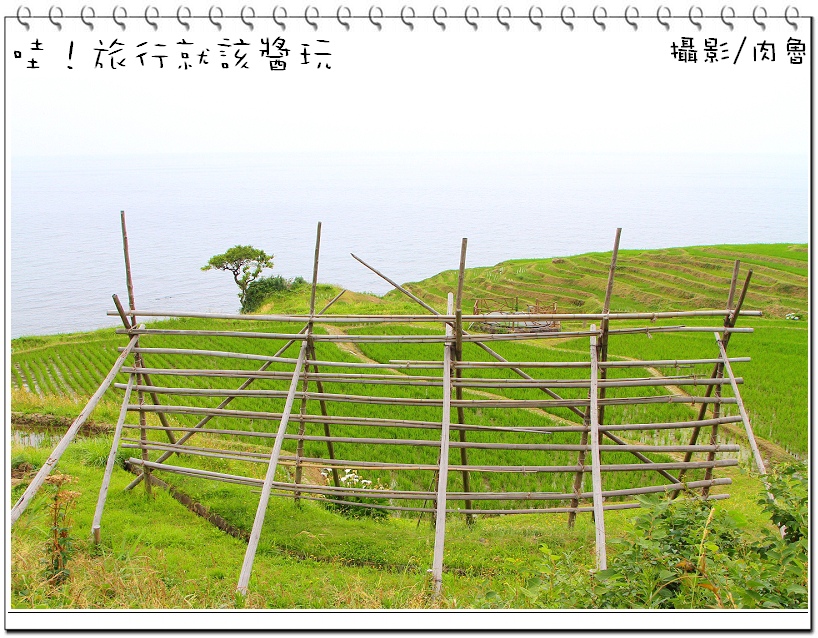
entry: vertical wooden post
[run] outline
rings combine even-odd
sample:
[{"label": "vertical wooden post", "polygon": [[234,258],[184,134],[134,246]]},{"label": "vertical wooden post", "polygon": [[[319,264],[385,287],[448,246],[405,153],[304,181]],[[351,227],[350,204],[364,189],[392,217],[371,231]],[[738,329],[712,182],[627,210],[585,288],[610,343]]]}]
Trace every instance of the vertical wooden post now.
[{"label": "vertical wooden post", "polygon": [[[598,401],[598,377],[597,336],[591,336],[590,341],[591,371],[590,379],[591,383],[590,404],[590,429],[594,518],[595,530],[597,565],[597,570],[607,570],[606,547],[602,486],[600,448],[599,442]],[[591,330],[595,330],[595,326],[591,325]]]},{"label": "vertical wooden post", "polygon": [[[462,347],[462,337],[463,333],[462,320],[462,297],[464,284],[467,243],[467,238],[462,239],[455,309],[456,316],[455,329],[454,361],[459,362],[463,360]],[[462,474],[464,492],[471,493],[469,470],[463,469]],[[457,420],[460,425],[465,424],[464,408],[458,404],[457,411]],[[460,450],[461,463],[464,467],[468,466],[467,448],[463,446]],[[460,401],[463,397],[463,388],[458,384],[455,389],[456,400]],[[459,432],[459,438],[461,442],[467,442],[467,432],[462,428]],[[466,523],[471,526],[475,520],[475,514],[466,514]],[[474,507],[470,498],[464,501],[465,509],[469,510]],[[455,370],[455,378],[459,380],[462,376],[462,371],[458,366]]]},{"label": "vertical wooden post", "polygon": [[[319,262],[321,230],[322,224],[319,220],[317,228],[314,257],[314,263],[311,290],[309,313],[310,317],[307,328],[307,353],[315,350],[312,336],[314,325],[315,304]],[[304,436],[307,423],[302,419],[299,424],[295,464],[295,476],[294,481],[297,486],[301,483],[302,474],[301,459],[304,453]],[[305,366],[304,371],[303,390],[304,394],[301,401],[300,412],[301,417],[306,414],[309,366]],[[294,492],[294,502],[299,503],[300,492]]]},{"label": "vertical wooden post", "polygon": [[[112,297],[121,320],[127,331],[136,325],[132,322],[128,318],[117,295],[115,293]],[[157,415],[163,427],[166,428],[165,432],[168,439],[171,444],[177,443],[175,437],[165,416],[162,412],[158,412]],[[148,394],[155,405],[160,405],[159,399],[155,391]],[[140,353],[135,353],[135,361],[140,361],[143,366],[145,364]],[[149,374],[143,374],[145,382],[149,385],[153,385]]]},{"label": "vertical wooden post", "polygon": [[[734,327],[746,296],[753,271],[754,270],[750,269],[745,280],[740,294],[734,310],[725,319],[724,324],[726,328]],[[697,441],[701,427],[693,427],[689,441],[689,445],[694,445]],[[714,379],[718,377],[722,368],[722,363],[716,363],[709,378]],[[702,420],[706,412],[707,404],[703,402],[699,409],[697,420]],[[732,333],[725,333],[722,341],[725,351],[727,347]],[[705,390],[704,397],[709,397],[715,386],[708,386]],[[684,462],[689,462],[692,457],[692,452],[686,452],[684,456]],[[679,473],[678,481],[681,482],[686,470],[682,469]],[[737,272],[739,263],[737,260],[734,266],[734,274],[737,278]],[[671,498],[676,498],[680,492],[676,492]],[[733,287],[731,283],[731,292],[733,292]],[[732,297],[732,293],[728,298]]]},{"label": "vertical wooden post", "polygon": [[304,340],[301,346],[276,437],[264,481],[261,494],[242,567],[237,588],[238,592],[243,595],[247,594],[249,580],[263,525],[277,467],[299,380],[300,374],[304,364],[308,341]]},{"label": "vertical wooden post", "polygon": [[111,448],[107,461],[102,483],[100,490],[93,520],[92,527],[93,538],[95,544],[100,544],[100,534],[101,518],[106,500],[111,477],[116,459],[116,455],[119,445],[122,429],[126,417],[132,389],[136,375],[130,373],[129,378],[117,423],[115,429]]},{"label": "vertical wooden post", "polygon": [[[433,590],[435,598],[439,597],[442,587],[443,551],[444,553],[448,471],[451,398],[451,377],[452,345],[448,341],[444,347],[443,388],[443,406],[441,422],[441,440],[439,461],[435,527],[435,539],[432,570],[433,582]],[[453,296],[450,292],[448,296],[447,314],[451,315],[453,306]],[[451,337],[453,333],[452,325],[446,324],[446,337]]]},{"label": "vertical wooden post", "polygon": [[[141,456],[143,461],[149,461],[149,454],[146,448],[147,442],[146,415],[143,409],[144,405],[144,393],[140,390],[138,393],[139,416],[140,434],[140,443],[142,447]],[[145,490],[147,495],[151,495],[152,491],[151,486],[151,471],[149,467],[143,463],[143,470]],[[142,375],[138,374],[139,383],[144,385],[144,379]]]},{"label": "vertical wooden post", "polygon": [[[121,225],[126,274],[126,281],[129,300],[129,307],[131,312],[135,312],[135,302],[131,266],[129,254],[129,246],[124,209],[121,213]],[[141,456],[143,461],[149,461],[149,453],[144,447],[147,442],[146,417],[145,412],[141,409],[144,405],[144,392],[139,388],[137,395],[140,408],[139,416],[140,432],[140,440],[143,447]],[[143,473],[146,494],[151,495],[150,468],[143,463]],[[135,368],[144,368],[141,353],[136,353],[134,358]],[[141,374],[137,376],[139,385],[145,385],[145,378]],[[137,321],[136,315],[132,315],[131,319],[132,325],[136,325]],[[140,343],[137,341],[137,349]]]},{"label": "vertical wooden post", "polygon": [[[605,297],[603,303],[603,316],[609,313],[619,246],[622,228],[617,228],[608,276]],[[580,494],[584,473],[584,466],[586,454],[585,450],[580,450],[578,454],[578,470],[575,474],[573,485],[574,494]],[[599,360],[607,362],[607,349],[609,321],[608,317],[603,317],[601,324],[602,335],[600,341]],[[576,510],[568,513],[568,527],[573,528],[576,517]],[[583,418],[583,426],[589,428],[591,406],[590,405]],[[586,428],[581,435],[580,445],[587,445],[588,439],[588,432]],[[597,420],[600,425],[604,422],[604,406],[600,406]],[[607,378],[607,367],[602,367],[599,372],[603,380]],[[578,498],[573,498],[571,502],[571,508],[577,508],[579,502]],[[602,387],[600,391],[599,398],[605,398],[606,387]]]},{"label": "vertical wooden post", "polygon": [[[126,272],[126,281],[129,300],[129,307],[131,311],[135,311],[135,304],[129,252],[129,248],[124,209],[121,213],[121,224]],[[134,325],[136,325],[136,317],[134,316],[132,320]]]},{"label": "vertical wooden post", "polygon": [[[728,311],[732,311],[740,264],[740,260],[735,260],[731,280],[726,307]],[[714,424],[711,430],[710,445],[715,446],[718,442],[718,424]],[[713,405],[713,418],[718,419],[721,414],[720,402]],[[705,471],[704,480],[708,481],[712,479],[713,467],[707,467]],[[722,391],[722,387],[717,385],[713,393],[717,399],[721,399]],[[723,379],[723,366],[717,365],[717,379]],[[715,461],[715,451],[709,451],[707,458],[708,463]],[[709,494],[710,487],[706,485],[702,490],[702,495],[705,499]],[[729,314],[725,319],[725,325],[729,318]]]},{"label": "vertical wooden post", "polygon": [[[331,432],[329,424],[326,420],[323,424],[324,434],[327,439],[328,454],[330,459],[335,460],[335,456],[333,443],[331,439]],[[334,485],[339,488],[341,485],[337,467],[334,464],[331,469]],[[327,417],[328,413],[325,400],[321,399],[319,403],[322,416]],[[308,355],[314,362],[317,358],[313,342],[308,348]],[[315,380],[317,390],[320,394],[324,393],[323,382],[319,379]],[[313,370],[316,375],[320,373],[317,365],[313,364]],[[339,500],[343,500],[343,496],[339,496]]]},{"label": "vertical wooden post", "polygon": [[[295,472],[294,483],[299,486],[302,476],[302,460],[304,453],[304,438],[306,423],[303,419],[299,422],[295,464]],[[299,413],[302,417],[306,415],[307,398],[306,394],[308,390],[308,366],[305,365],[302,385],[303,395],[301,400]],[[300,492],[294,491],[293,496],[295,504],[300,504]]]}]

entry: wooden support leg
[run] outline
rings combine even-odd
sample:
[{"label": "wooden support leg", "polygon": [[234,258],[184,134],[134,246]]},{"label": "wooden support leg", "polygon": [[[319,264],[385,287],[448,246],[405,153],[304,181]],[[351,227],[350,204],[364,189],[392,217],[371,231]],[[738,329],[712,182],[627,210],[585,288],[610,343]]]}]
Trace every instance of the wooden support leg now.
[{"label": "wooden support leg", "polygon": [[302,344],[285,404],[262,489],[261,495],[244,559],[237,587],[237,592],[243,595],[247,594],[249,581],[256,552],[258,546],[275,475],[288,423],[292,408],[300,374],[304,364],[306,353],[307,342],[305,339]]},{"label": "wooden support leg", "polygon": [[[443,406],[441,424],[441,436],[440,455],[435,524],[435,539],[432,570],[433,584],[433,592],[435,599],[440,596],[442,588],[442,579],[443,557],[445,538],[445,522],[447,497],[449,442],[451,402],[451,378],[452,344],[447,342],[444,348],[443,393]],[[448,299],[448,313],[452,314],[453,296],[450,292]],[[447,336],[452,336],[452,326],[446,325]]]},{"label": "wooden support leg", "polygon": [[92,531],[95,545],[100,543],[100,535],[101,519],[108,492],[110,481],[113,471],[122,431],[133,386],[136,375],[130,373],[128,383],[123,400],[118,420],[115,429],[111,449],[109,453],[92,524]]}]

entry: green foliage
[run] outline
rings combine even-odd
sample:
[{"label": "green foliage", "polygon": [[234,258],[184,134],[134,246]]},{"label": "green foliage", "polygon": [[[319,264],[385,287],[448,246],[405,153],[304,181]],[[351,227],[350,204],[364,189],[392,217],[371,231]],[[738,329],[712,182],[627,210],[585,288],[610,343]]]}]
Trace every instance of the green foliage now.
[{"label": "green foliage", "polygon": [[683,500],[640,499],[646,510],[635,517],[631,539],[611,539],[610,544],[618,549],[607,569],[596,574],[595,596],[601,606],[609,608],[680,608],[721,607],[738,608],[806,608],[808,592],[808,521],[807,475],[803,464],[783,465],[765,480],[767,491],[759,501],[771,515],[772,523],[790,525],[783,535],[780,529],[764,529],[761,540],[753,540],[740,531],[736,521],[703,499],[691,495]]},{"label": "green foliage", "polygon": [[252,313],[258,310],[267,298],[274,294],[289,291],[306,282],[302,277],[297,277],[293,279],[287,279],[281,276],[274,276],[272,277],[262,277],[249,283],[244,298],[243,298],[241,311],[244,313]]},{"label": "green foliage", "polygon": [[766,608],[805,608],[808,601],[808,518],[809,514],[808,491],[808,474],[806,464],[802,463],[780,465],[764,478],[765,490],[758,501],[770,515],[772,520],[779,528],[774,530],[766,529],[761,540],[751,545],[751,551],[756,559],[744,565],[742,575],[746,583],[741,595],[746,605]]},{"label": "green foliage", "polygon": [[251,246],[237,245],[229,249],[225,253],[213,256],[206,265],[202,267],[203,271],[214,269],[231,272],[237,285],[240,289],[239,297],[243,307],[245,302],[248,286],[259,277],[262,271],[267,268],[273,268],[273,255],[267,255],[264,251]]},{"label": "green foliage", "polygon": [[606,569],[597,573],[595,593],[600,606],[604,608],[672,608],[734,607],[727,585],[727,563],[735,558],[741,550],[740,533],[735,521],[725,512],[712,507],[712,503],[690,493],[686,497],[671,501],[656,497],[639,499],[643,509],[633,522],[633,529],[628,539],[616,538],[609,541],[617,550]]},{"label": "green foliage", "polygon": [[771,520],[776,526],[785,528],[785,540],[791,544],[807,537],[808,525],[808,469],[805,463],[786,463],[777,467],[768,475],[762,478],[768,491],[762,495],[759,502],[770,515]]}]

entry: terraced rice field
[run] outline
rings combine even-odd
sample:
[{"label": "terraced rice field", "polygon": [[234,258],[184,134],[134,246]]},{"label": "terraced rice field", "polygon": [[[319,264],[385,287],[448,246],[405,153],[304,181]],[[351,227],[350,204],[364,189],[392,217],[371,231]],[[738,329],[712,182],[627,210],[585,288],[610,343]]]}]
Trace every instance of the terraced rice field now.
[{"label": "terraced rice field", "polygon": [[[731,356],[752,355],[752,363],[736,364],[736,373],[746,379],[742,393],[757,434],[802,457],[806,452],[807,403],[806,254],[804,246],[743,246],[621,252],[611,310],[620,311],[716,308],[723,306],[735,255],[754,268],[753,281],[744,308],[764,310],[766,318],[741,321],[756,328],[755,335],[735,335],[730,348]],[[105,376],[126,341],[124,335],[106,329],[92,333],[15,339],[11,370],[14,410],[53,410],[73,417]],[[598,312],[601,308],[610,254],[591,254],[561,259],[515,261],[467,271],[464,307],[468,309],[478,297],[514,296],[524,303],[557,304],[559,311]],[[433,428],[332,424],[332,436],[418,441],[417,445],[336,442],[335,456],[351,462],[420,463],[429,470],[360,469],[367,479],[395,489],[429,490],[433,480],[439,434]],[[370,396],[371,402],[340,400],[328,402],[330,415],[433,421],[440,419],[441,388],[433,383],[441,370],[407,370],[394,374],[396,385],[326,382],[324,392]],[[616,336],[609,348],[611,360],[713,357],[718,354],[711,334]],[[173,463],[262,478],[271,439],[263,436],[230,437],[199,433],[191,444],[207,448],[224,448],[259,456],[232,459],[175,457]],[[361,343],[353,346],[317,343],[318,359],[343,363],[413,359],[441,361],[442,345]],[[516,410],[466,407],[466,423],[494,427],[567,425],[579,423],[579,417],[566,408]],[[141,347],[236,351],[252,355],[271,355],[284,345],[284,340],[152,335],[142,338]],[[571,473],[472,472],[473,488],[482,491],[571,491]],[[510,360],[588,360],[588,338],[499,343],[495,349]],[[468,464],[532,466],[576,464],[576,453],[479,449],[469,449]],[[145,353],[146,367],[257,370],[264,361],[190,354],[176,355]],[[606,423],[677,421],[693,418],[690,404],[610,407],[606,412]],[[247,321],[174,319],[155,324],[168,329],[210,329],[293,333],[301,326]],[[289,380],[285,377],[256,380],[251,389],[277,391],[278,396],[242,396],[231,401],[229,409],[253,412],[281,412]],[[167,417],[172,426],[191,427],[202,418],[201,408],[216,408],[225,397],[192,395],[171,397],[182,410]],[[553,433],[533,442],[530,434],[485,431],[468,432],[468,441],[482,443],[579,443],[579,433]],[[242,378],[208,378],[155,373],[152,384],[184,388],[236,388]],[[408,287],[441,310],[445,293],[456,286],[455,273],[447,272]],[[213,419],[208,427],[248,430],[264,435],[276,431],[277,421],[254,416]],[[463,398],[536,399],[544,396],[535,389],[497,388],[465,391]],[[433,334],[435,328],[402,325],[364,326],[341,326],[348,334]],[[235,486],[184,486],[204,501],[229,506]],[[606,475],[606,490],[651,482],[647,472],[619,472]],[[380,301],[369,297],[360,303],[367,313],[380,304],[384,313],[407,308],[395,290]],[[96,415],[113,422],[122,396],[121,389],[110,391]],[[536,378],[577,379],[588,373],[584,370],[543,369],[530,372]],[[643,443],[686,443],[686,433],[647,433]],[[678,371],[631,368],[611,372],[610,377],[672,375]],[[305,440],[303,454],[307,458],[327,456],[326,440]],[[296,441],[285,441],[282,478],[291,478]],[[486,361],[489,357],[473,344],[464,345],[465,360]],[[622,452],[606,452],[605,463],[630,463],[634,457]],[[156,447],[150,458],[159,457],[165,433],[153,430],[149,437]],[[645,395],[645,389],[617,388],[608,397]],[[515,378],[508,370],[481,370],[482,378]],[[307,423],[303,434],[317,438],[324,434],[323,424]],[[463,488],[460,471],[450,472],[450,491]],[[305,469],[305,481],[322,482],[317,467]],[[565,388],[563,398],[582,398],[587,389]],[[413,404],[397,406],[381,403],[383,397],[397,397]],[[305,414],[320,415],[318,402],[313,400],[304,407]],[[274,363],[268,371],[291,372],[292,364]],[[803,313],[800,323],[779,318],[787,312]],[[139,430],[126,429],[126,445],[133,445]],[[338,366],[332,372],[360,373],[358,368]],[[461,463],[460,450],[451,450],[450,464]],[[710,369],[701,365],[695,375],[709,377]],[[282,356],[296,357],[298,346],[291,346]],[[335,291],[326,285],[319,296],[329,298]],[[148,425],[159,426],[156,414],[150,414]],[[424,377],[412,386],[406,384],[409,377]],[[672,461],[664,455],[652,454],[655,461]],[[718,325],[717,321],[698,320],[700,325]],[[137,425],[136,414],[130,414],[127,423]],[[579,322],[563,330],[588,327]],[[116,382],[124,384],[128,377],[121,373]],[[347,303],[344,313],[357,311]],[[534,501],[531,506],[556,505]],[[512,507],[505,502],[490,507]]]}]

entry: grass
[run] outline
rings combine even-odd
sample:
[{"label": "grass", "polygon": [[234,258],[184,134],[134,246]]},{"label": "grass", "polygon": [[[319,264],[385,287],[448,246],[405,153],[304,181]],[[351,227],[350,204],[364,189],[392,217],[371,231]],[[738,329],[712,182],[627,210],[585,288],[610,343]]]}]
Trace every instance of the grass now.
[{"label": "grass", "polygon": [[[575,530],[566,535],[564,516],[482,516],[470,527],[458,516],[448,517],[443,601],[430,600],[428,576],[434,533],[428,522],[406,513],[383,520],[348,519],[314,501],[274,497],[269,507],[246,606],[261,608],[477,608],[495,606],[486,592],[501,591],[506,605],[526,607],[524,567],[534,561],[543,542],[552,550],[569,551],[583,570],[593,568],[593,527],[589,517],[580,515]],[[44,497],[38,497],[15,526],[12,541],[12,600],[15,607],[135,608],[234,608],[235,581],[244,555],[244,542],[218,530],[159,489],[148,499],[141,487],[129,493],[121,490],[134,477],[117,465],[103,522],[103,545],[92,546],[88,532],[111,436],[104,432],[77,440],[59,463],[59,470],[78,476],[82,492],[74,514],[77,545],[72,579],[57,587],[42,582],[40,563],[46,530]],[[741,391],[757,434],[803,459],[807,451],[807,323],[783,320],[786,312],[798,312],[806,319],[806,249],[803,245],[702,247],[620,252],[612,311],[721,308],[735,255],[755,269],[745,308],[764,309],[765,317],[740,321],[757,329],[754,335],[734,335],[730,355],[751,355],[754,361],[734,366],[746,382]],[[20,338],[12,341],[12,410],[73,419],[110,368],[125,337],[108,329],[87,333]],[[599,253],[546,260],[516,260],[467,271],[464,308],[469,311],[478,297],[517,296],[519,305],[556,302],[560,311],[596,312],[601,309],[610,254]],[[161,478],[246,534],[251,528],[258,497],[251,488],[162,473]],[[621,335],[610,339],[610,358],[654,359],[716,356],[712,334]],[[359,344],[356,350],[318,342],[319,359],[351,363],[366,358],[381,362],[397,359],[441,360],[441,344]],[[729,500],[719,502],[757,534],[770,525],[755,500],[761,485],[744,464],[718,472],[733,479]],[[466,410],[466,422],[492,426],[575,424],[581,419],[564,407],[524,412],[486,407]],[[509,360],[589,360],[587,339],[558,339],[534,343],[505,341],[494,348]],[[286,342],[280,340],[148,335],[142,346],[231,350],[270,355]],[[481,491],[570,491],[571,474],[471,473]],[[437,464],[436,447],[336,443],[338,459]],[[394,291],[382,297],[347,292],[330,310],[330,314],[418,313],[418,307]],[[438,421],[440,407],[332,402],[330,414]],[[470,464],[575,464],[576,453],[470,449]],[[691,419],[689,405],[608,407],[606,423]],[[294,332],[300,325],[223,320],[173,319],[156,324],[164,328]],[[325,392],[440,400],[440,387],[326,384]],[[262,361],[149,354],[148,366],[256,370]],[[174,464],[263,478],[266,464],[185,455],[172,457]],[[437,441],[435,430],[332,425],[332,435]],[[433,472],[360,471],[366,478],[400,489],[429,489]],[[271,439],[199,434],[194,443],[204,447],[268,453]],[[446,293],[457,285],[454,271],[407,287],[442,311]],[[261,313],[304,313],[308,289],[272,296]],[[236,387],[241,380],[208,379],[156,374],[153,383],[178,387]],[[429,334],[436,330],[427,325],[342,326],[348,333]],[[109,392],[92,416],[100,424],[116,422],[122,390]],[[229,408],[262,411],[281,411],[283,398],[240,397]],[[12,446],[13,464],[42,465],[51,449]],[[606,474],[605,489],[653,483],[646,472]],[[513,433],[469,432],[469,442],[531,442],[531,437]],[[228,421],[226,427],[271,433],[278,422],[246,418]],[[631,510],[605,515],[609,535],[626,535]],[[535,378],[582,379],[587,370],[533,370]],[[193,408],[216,407],[220,397],[182,396],[173,402]],[[497,398],[543,398],[536,389],[490,389]],[[255,381],[253,389],[287,390],[287,379]],[[326,456],[325,442],[306,441],[304,456]],[[479,347],[465,343],[464,355],[467,360],[491,360]],[[516,378],[509,370],[480,370],[481,378]],[[193,426],[200,416],[179,414],[169,418],[176,425]],[[318,308],[339,291],[323,285],[318,288]],[[650,376],[647,369],[612,370],[610,376]],[[548,442],[578,442],[579,434],[548,434]],[[408,370],[394,376],[440,376],[440,370]],[[606,463],[631,462],[628,454],[606,452]],[[608,397],[633,396],[647,392],[624,388],[610,391]],[[461,489],[461,472],[451,471],[449,490]],[[292,466],[280,466],[278,480],[292,480]],[[305,434],[323,435],[322,425],[307,424]],[[583,389],[564,389],[565,398],[584,396]],[[671,442],[672,431],[644,442]],[[139,452],[121,447],[118,461]],[[295,441],[287,440],[283,453],[295,454]],[[320,414],[314,400],[304,407],[309,414]],[[14,501],[25,485],[25,479],[11,490]],[[273,364],[269,370],[292,370],[290,364]],[[449,461],[458,464],[461,454],[453,448]],[[150,441],[162,441],[162,433],[150,432]],[[465,390],[465,399],[486,396]],[[577,321],[563,330],[587,328]],[[334,372],[361,372],[340,366]],[[706,365],[695,374],[709,377]],[[283,356],[296,357],[294,345]],[[132,412],[125,423],[138,423]],[[139,436],[131,427],[124,436]]]},{"label": "grass", "polygon": [[[47,498],[40,494],[16,525],[12,541],[12,603],[15,608],[63,607],[96,609],[171,608],[178,609],[235,609],[234,587],[246,545],[240,540],[226,535],[176,502],[165,492],[157,489],[149,499],[140,488],[130,492],[121,491],[133,475],[120,468],[115,469],[102,526],[102,544],[97,548],[90,542],[90,529],[101,472],[86,463],[86,441],[73,446],[60,463],[61,471],[78,477],[81,492],[73,518],[77,550],[68,564],[73,576],[64,584],[52,587],[41,578],[42,547],[47,537]],[[299,508],[288,499],[272,499],[267,516],[245,606],[252,608],[428,608],[434,606],[429,594],[428,569],[435,532],[426,521],[418,527],[415,520],[392,518],[382,521],[343,518],[314,503],[303,502]],[[526,598],[516,589],[524,584],[524,568],[535,558],[542,543],[559,552],[574,551],[582,568],[593,568],[593,526],[588,516],[579,517],[575,530],[566,535],[564,516],[481,517],[473,527],[454,516],[447,523],[443,608],[477,608],[493,606],[484,594],[500,590],[511,607],[526,607]],[[730,499],[718,504],[746,524],[747,529],[760,530],[770,525],[753,498],[761,486],[756,477],[736,468],[727,472],[734,480]],[[251,525],[255,499],[245,488],[238,488],[245,496],[224,494],[223,499],[237,509],[231,516],[246,530]],[[624,536],[631,511],[606,515],[608,537]],[[13,455],[41,462],[48,456],[30,449],[13,451]],[[203,490],[236,488],[199,481]]]}]

